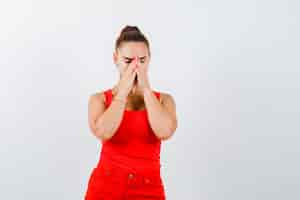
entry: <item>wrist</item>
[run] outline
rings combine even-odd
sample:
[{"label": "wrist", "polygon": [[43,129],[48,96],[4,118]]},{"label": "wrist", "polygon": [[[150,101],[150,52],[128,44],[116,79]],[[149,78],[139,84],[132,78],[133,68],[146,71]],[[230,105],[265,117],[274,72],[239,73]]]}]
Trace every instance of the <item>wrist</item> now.
[{"label": "wrist", "polygon": [[143,93],[144,95],[148,93],[151,93],[152,92],[151,88],[144,88]]},{"label": "wrist", "polygon": [[118,96],[113,97],[113,100],[121,101],[122,102],[127,103],[127,97],[120,96],[116,95]]}]

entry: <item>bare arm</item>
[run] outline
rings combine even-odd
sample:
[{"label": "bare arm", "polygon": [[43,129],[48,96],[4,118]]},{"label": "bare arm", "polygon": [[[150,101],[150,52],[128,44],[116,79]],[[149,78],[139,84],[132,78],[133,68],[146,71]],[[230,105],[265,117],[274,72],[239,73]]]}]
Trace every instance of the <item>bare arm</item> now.
[{"label": "bare arm", "polygon": [[168,94],[166,94],[164,99],[161,104],[154,94],[149,90],[145,90],[144,95],[144,100],[147,108],[148,114],[149,122],[153,131],[159,139],[164,140],[169,139],[174,133],[177,127],[176,107],[175,102],[172,96]]},{"label": "bare arm", "polygon": [[[104,93],[102,92],[103,93],[91,95],[89,99],[88,110],[88,117],[89,125],[90,129],[95,136],[103,141],[110,139],[115,133],[119,126],[121,122],[126,104],[126,103],[119,100],[113,100],[108,108],[105,111],[105,104]],[[120,98],[116,96],[116,98],[120,99],[122,98]]]}]

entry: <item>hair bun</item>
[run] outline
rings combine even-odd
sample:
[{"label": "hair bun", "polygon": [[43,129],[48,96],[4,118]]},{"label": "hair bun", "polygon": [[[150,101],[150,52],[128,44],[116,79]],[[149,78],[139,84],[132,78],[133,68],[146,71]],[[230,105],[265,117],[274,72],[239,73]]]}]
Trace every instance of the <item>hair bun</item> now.
[{"label": "hair bun", "polygon": [[136,26],[131,26],[127,25],[122,29],[121,34],[122,34],[126,32],[126,33],[129,32],[136,32],[140,33],[140,31],[138,27]]},{"label": "hair bun", "polygon": [[137,26],[133,26],[127,25],[126,26],[122,28],[120,33],[116,40],[115,45],[115,50],[119,49],[122,43],[123,45],[123,42],[143,42],[147,46],[149,55],[150,55],[150,47],[149,42],[146,37],[140,30]]}]

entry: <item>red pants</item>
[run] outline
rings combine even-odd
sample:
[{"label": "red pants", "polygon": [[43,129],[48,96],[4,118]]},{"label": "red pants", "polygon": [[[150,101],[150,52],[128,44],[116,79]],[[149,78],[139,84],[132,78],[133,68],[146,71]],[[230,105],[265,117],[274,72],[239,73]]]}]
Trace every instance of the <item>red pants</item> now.
[{"label": "red pants", "polygon": [[159,169],[153,170],[148,170],[138,171],[118,166],[107,160],[102,159],[99,165],[95,168],[93,170],[89,179],[88,183],[88,187],[85,196],[85,200],[150,200],[166,200],[164,187]]}]

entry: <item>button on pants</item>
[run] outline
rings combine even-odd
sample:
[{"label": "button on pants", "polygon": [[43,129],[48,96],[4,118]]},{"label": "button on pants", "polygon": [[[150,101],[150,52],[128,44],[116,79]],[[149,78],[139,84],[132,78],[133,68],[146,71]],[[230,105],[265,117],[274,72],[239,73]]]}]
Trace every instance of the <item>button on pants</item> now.
[{"label": "button on pants", "polygon": [[108,161],[103,160],[97,167],[93,169],[89,179],[87,189],[85,195],[85,200],[166,200],[165,192],[163,183],[159,169],[138,171],[131,169],[118,166]]}]

